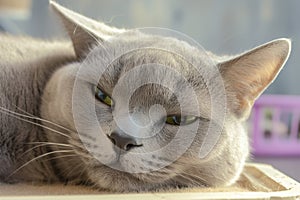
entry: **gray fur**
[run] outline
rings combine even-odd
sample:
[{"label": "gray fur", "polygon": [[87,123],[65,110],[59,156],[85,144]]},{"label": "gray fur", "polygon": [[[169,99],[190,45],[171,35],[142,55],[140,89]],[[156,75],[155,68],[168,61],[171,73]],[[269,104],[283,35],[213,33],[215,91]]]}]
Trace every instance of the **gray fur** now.
[{"label": "gray fur", "polygon": [[[243,125],[255,100],[274,79],[283,66],[290,53],[290,41],[286,39],[279,39],[237,56],[219,57],[208,52],[201,51],[185,42],[172,38],[144,34],[136,30],[119,30],[91,20],[66,9],[52,1],[54,10],[62,20],[72,41],[73,48],[69,42],[55,41],[47,42],[29,38],[0,35],[0,68],[0,102],[2,108],[0,114],[0,180],[9,182],[20,181],[42,181],[47,182],[66,181],[89,184],[114,191],[136,191],[185,186],[225,186],[234,183],[240,175],[249,153],[247,134]],[[130,154],[122,154],[116,164],[127,172],[143,169],[150,173],[131,173],[115,170],[99,162],[96,158],[100,157],[109,163],[116,159],[113,145],[105,135],[100,139],[106,148],[97,143],[93,135],[98,129],[97,124],[91,123],[93,121],[89,105],[93,105],[104,134],[109,135],[113,131],[118,131],[123,134],[122,129],[115,123],[113,115],[120,118],[132,134],[150,135],[158,127],[154,126],[138,129],[124,115],[124,98],[134,85],[150,77],[150,73],[163,84],[167,83],[184,101],[185,109],[180,111],[180,106],[170,91],[154,84],[146,85],[136,90],[129,105],[129,110],[137,124],[147,124],[150,119],[149,110],[153,104],[161,104],[169,115],[182,113],[200,115],[204,118],[197,121],[200,125],[191,145],[187,147],[187,151],[171,164],[158,170],[150,170],[168,161],[177,150],[176,145],[168,151],[159,156],[149,153],[142,157],[130,157]],[[213,78],[206,84],[191,65],[199,66],[202,76],[216,77],[210,74],[212,67],[207,55],[211,57],[218,68],[224,81],[227,105],[224,124],[219,124],[218,120],[210,117],[211,102],[207,85],[212,86],[214,93],[218,95],[221,86]],[[174,134],[179,128],[166,124],[155,137],[136,139],[144,145],[130,151],[137,154],[160,148],[172,140],[178,145],[184,145],[184,141],[176,141]],[[188,97],[183,82],[167,69],[158,67],[153,70],[149,67],[141,72],[133,73],[133,78],[121,84],[121,88],[117,94],[113,95],[113,90],[126,74],[136,66],[145,65],[154,63],[168,66],[180,73],[195,90],[199,105],[194,105]],[[199,158],[199,151],[210,123],[222,130],[220,139],[206,158]],[[80,113],[80,133],[84,138],[85,144],[93,148],[93,152],[88,151],[79,137],[74,121],[73,102],[74,83],[77,78],[81,98],[77,99]],[[113,110],[99,102],[96,102],[90,86],[96,83],[108,94],[113,96],[116,104]],[[106,67],[105,61],[110,59],[106,56],[117,57],[123,55],[115,60],[99,80],[98,73]],[[31,114],[38,118],[33,120],[25,117],[20,117],[40,124],[43,128],[19,119],[18,113],[27,115]],[[187,62],[179,56],[162,50],[166,48],[173,49],[193,62]],[[77,73],[82,66],[87,67],[87,73],[78,79]],[[154,108],[153,115],[159,118],[164,115]],[[51,154],[34,160],[23,166],[27,162],[46,153]],[[190,137],[189,130],[189,124],[186,129],[186,138]],[[122,54],[133,49],[138,49],[130,53]],[[140,49],[147,47],[147,51]]]}]

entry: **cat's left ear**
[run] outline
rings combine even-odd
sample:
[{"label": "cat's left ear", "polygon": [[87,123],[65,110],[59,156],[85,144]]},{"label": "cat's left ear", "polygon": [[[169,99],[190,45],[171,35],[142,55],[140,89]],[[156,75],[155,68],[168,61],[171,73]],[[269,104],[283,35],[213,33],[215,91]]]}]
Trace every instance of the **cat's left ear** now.
[{"label": "cat's left ear", "polygon": [[291,48],[291,41],[288,39],[277,39],[249,51],[219,64],[219,68],[224,80],[225,86],[228,96],[233,96],[228,98],[228,104],[233,112],[240,118],[247,118],[254,102],[259,96],[274,80],[286,62],[289,56]]},{"label": "cat's left ear", "polygon": [[89,52],[92,46],[100,42],[102,42],[108,39],[114,35],[124,32],[125,30],[112,27],[105,25],[104,23],[98,22],[70,10],[60,5],[54,1],[50,0],[50,6],[61,19],[72,41],[76,55],[80,58],[84,58]]}]

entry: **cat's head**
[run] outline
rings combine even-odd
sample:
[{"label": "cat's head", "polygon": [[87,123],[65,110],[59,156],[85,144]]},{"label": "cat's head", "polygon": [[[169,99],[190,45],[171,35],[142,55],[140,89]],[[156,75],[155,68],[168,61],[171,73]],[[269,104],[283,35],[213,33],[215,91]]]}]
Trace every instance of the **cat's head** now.
[{"label": "cat's head", "polygon": [[49,132],[49,141],[71,144],[74,156],[60,160],[62,168],[70,165],[68,170],[64,170],[64,176],[87,180],[98,187],[119,191],[158,189],[162,187],[191,186],[220,186],[231,184],[238,178],[248,155],[248,138],[242,124],[247,118],[255,100],[275,78],[288,58],[290,51],[290,41],[286,39],[279,39],[263,45],[237,56],[219,57],[175,38],[148,34],[138,30],[129,30],[117,29],[84,17],[52,2],[52,6],[63,22],[71,38],[78,61],[63,67],[56,72],[48,83],[44,93],[42,109],[42,116],[71,130],[66,137]]}]

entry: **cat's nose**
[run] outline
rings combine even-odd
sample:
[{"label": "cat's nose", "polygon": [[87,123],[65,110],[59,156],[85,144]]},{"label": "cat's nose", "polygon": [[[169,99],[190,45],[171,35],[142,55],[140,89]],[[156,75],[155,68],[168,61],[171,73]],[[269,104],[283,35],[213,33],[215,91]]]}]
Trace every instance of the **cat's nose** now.
[{"label": "cat's nose", "polygon": [[113,144],[126,151],[128,151],[133,148],[142,146],[142,144],[137,144],[136,140],[132,137],[119,134],[117,132],[113,132],[109,135],[106,136],[111,140],[111,141]]}]

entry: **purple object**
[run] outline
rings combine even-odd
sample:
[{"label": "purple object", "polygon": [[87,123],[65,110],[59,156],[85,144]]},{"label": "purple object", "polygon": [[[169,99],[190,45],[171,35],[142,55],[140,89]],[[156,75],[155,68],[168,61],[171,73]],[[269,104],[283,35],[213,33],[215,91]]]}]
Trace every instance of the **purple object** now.
[{"label": "purple object", "polygon": [[252,110],[252,114],[250,120],[249,127],[252,139],[252,153],[255,155],[290,156],[300,156],[300,96],[274,95],[262,95],[255,103]]}]

